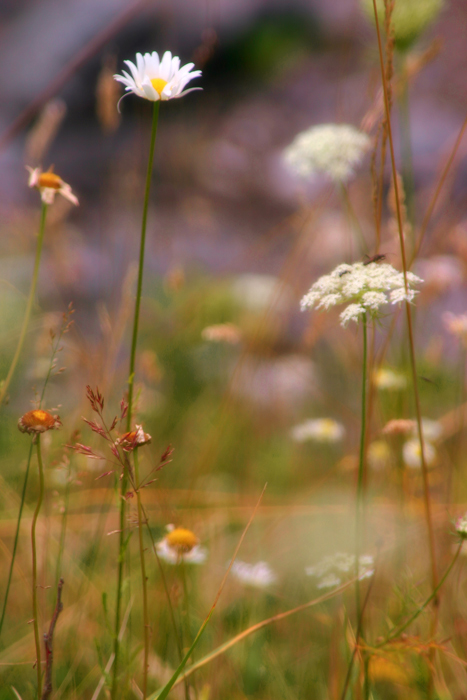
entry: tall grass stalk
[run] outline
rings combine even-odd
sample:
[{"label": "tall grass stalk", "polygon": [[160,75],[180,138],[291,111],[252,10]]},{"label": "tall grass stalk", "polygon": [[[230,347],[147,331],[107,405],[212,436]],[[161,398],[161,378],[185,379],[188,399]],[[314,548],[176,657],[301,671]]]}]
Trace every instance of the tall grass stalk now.
[{"label": "tall grass stalk", "polygon": [[[156,137],[159,113],[160,101],[153,102],[153,115],[143,208],[138,274],[130,358],[128,385],[128,398],[127,431],[131,430],[133,394],[134,386],[135,362],[138,334],[140,308],[142,289],[148,207]],[[126,506],[125,496],[128,480],[128,476],[125,469],[121,480],[120,497],[120,506],[119,529],[120,530],[116,602],[114,636],[114,655],[113,674],[111,695],[113,700],[117,698],[117,688],[120,641],[119,636],[122,596],[124,561],[125,539],[126,530],[125,526]],[[140,532],[142,528],[140,517],[140,511],[138,507],[138,524]],[[145,648],[145,659],[148,652]],[[145,633],[145,647],[147,638]],[[141,563],[142,570],[145,564]]]},{"label": "tall grass stalk", "polygon": [[[431,570],[432,591],[437,590],[438,578],[435,548],[427,465],[426,465],[421,417],[420,402],[417,381],[417,371],[414,345],[412,320],[410,304],[407,300],[405,304],[409,344],[409,351],[416,416],[420,447],[425,511],[425,518],[427,527]],[[407,275],[407,265],[403,233],[403,228],[394,148],[388,92],[388,88],[386,80],[381,37],[376,0],[373,0],[380,63],[388,138],[394,189],[402,264],[406,291],[408,290]],[[436,627],[437,619],[438,598],[436,594],[434,598],[433,633]]]},{"label": "tall grass stalk", "polygon": [[37,562],[36,539],[36,525],[43,499],[44,489],[44,482],[43,465],[41,452],[40,433],[35,436],[39,473],[39,492],[36,507],[33,515],[31,529],[32,561],[32,596],[33,618],[34,633],[36,652],[37,690],[37,696],[41,699],[42,677],[41,652],[41,638],[39,634],[38,608],[37,599]]},{"label": "tall grass stalk", "polygon": [[25,313],[19,339],[13,359],[6,377],[0,388],[0,407],[6,396],[9,385],[14,374],[24,343],[33,305],[35,298],[40,264],[48,205],[42,201],[40,222],[32,280]]},{"label": "tall grass stalk", "polygon": [[140,489],[138,447],[133,452],[135,477],[136,487],[135,491],[137,500],[138,526],[138,537],[140,557],[141,576],[142,582],[144,639],[144,655],[143,678],[142,690],[143,700],[145,700],[147,693],[148,662],[149,656],[150,630],[148,608],[146,567],[145,563],[143,533],[143,524],[147,522],[143,514]]}]

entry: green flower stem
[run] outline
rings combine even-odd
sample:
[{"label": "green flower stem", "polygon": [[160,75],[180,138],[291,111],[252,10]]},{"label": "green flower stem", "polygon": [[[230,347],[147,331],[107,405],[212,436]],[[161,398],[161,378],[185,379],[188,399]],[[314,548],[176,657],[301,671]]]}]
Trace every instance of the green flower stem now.
[{"label": "green flower stem", "polygon": [[[144,263],[146,230],[150,188],[153,165],[154,152],[158,121],[160,101],[156,101],[153,106],[153,115],[144,200],[142,221],[138,276],[131,349],[130,356],[128,399],[127,430],[131,431],[132,410],[136,351],[138,334],[139,319]],[[120,626],[124,561],[125,539],[125,527],[126,505],[125,496],[127,485],[128,477],[124,469],[122,480],[121,478],[119,528],[120,532],[115,619],[113,676],[111,694],[112,700],[116,700],[119,660],[120,641],[118,637]]]},{"label": "green flower stem", "polygon": [[7,375],[0,389],[0,407],[6,395],[9,385],[14,373],[21,353],[30,319],[32,308],[34,302],[37,284],[44,235],[47,210],[48,205],[42,202],[40,225],[36,249],[36,253],[32,280],[23,323],[17,347]]},{"label": "green flower stem", "polygon": [[11,582],[17,548],[22,515],[24,504],[30,466],[34,444],[33,441],[31,441],[24,480],[19,511],[17,521],[15,536],[8,577],[5,593],[3,607],[0,622],[0,636],[2,630],[5,617]]},{"label": "green flower stem", "polygon": [[[433,524],[431,510],[431,500],[429,488],[428,472],[425,458],[418,387],[418,382],[413,335],[413,329],[410,302],[405,302],[406,311],[412,379],[421,456],[421,467],[423,482],[425,513],[428,535],[431,568],[432,588],[436,592],[438,585],[438,579]],[[401,209],[393,140],[389,99],[385,73],[382,44],[378,18],[377,1],[373,0],[373,5],[377,35],[382,82],[388,138],[395,197],[402,264],[406,291],[408,290],[407,273],[407,263],[404,240]],[[432,630],[433,634],[437,625],[437,617],[438,599],[435,594]]]},{"label": "green flower stem", "polygon": [[144,551],[143,532],[143,526],[145,521],[143,518],[143,512],[139,487],[139,468],[138,447],[133,451],[134,463],[134,467],[136,487],[135,491],[137,500],[138,524],[139,546],[142,583],[143,603],[144,646],[144,661],[142,691],[142,699],[145,700],[147,695],[147,687],[148,665],[150,637],[150,629],[148,609],[147,588],[147,580]]},{"label": "green flower stem", "polygon": [[[363,342],[362,388],[361,403],[361,424],[358,473],[356,503],[356,541],[355,554],[356,560],[355,564],[356,572],[356,608],[358,624],[357,631],[356,646],[358,646],[359,638],[364,636],[364,629],[363,610],[361,604],[361,596],[359,574],[359,563],[364,525],[364,491],[366,428],[367,364],[368,347],[367,336],[367,314],[365,313],[362,318]],[[365,691],[364,696],[368,697],[369,684],[368,683],[368,667],[364,660],[365,681],[364,686]]]},{"label": "green flower stem", "polygon": [[36,540],[36,524],[42,503],[44,490],[44,484],[43,467],[40,443],[40,433],[36,437],[37,454],[39,470],[39,493],[36,507],[33,516],[31,530],[32,558],[32,594],[33,616],[34,632],[36,652],[36,662],[38,698],[41,698],[42,692],[41,642],[39,631],[38,615],[37,594],[37,563]]}]

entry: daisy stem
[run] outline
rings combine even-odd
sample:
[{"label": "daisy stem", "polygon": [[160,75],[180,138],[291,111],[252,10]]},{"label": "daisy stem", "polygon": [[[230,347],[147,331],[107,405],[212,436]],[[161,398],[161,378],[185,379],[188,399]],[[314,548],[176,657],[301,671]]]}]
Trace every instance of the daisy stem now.
[{"label": "daisy stem", "polygon": [[25,500],[25,497],[28,480],[29,472],[33,449],[33,442],[31,441],[24,479],[20,505],[17,521],[15,536],[12,553],[8,577],[5,593],[3,607],[0,622],[0,636],[2,630],[5,616],[14,565],[18,542],[23,509]]},{"label": "daisy stem", "polygon": [[9,385],[14,373],[21,353],[30,319],[32,308],[34,302],[37,284],[42,248],[44,235],[47,210],[48,205],[42,202],[40,225],[36,249],[36,253],[32,280],[24,318],[17,347],[7,375],[0,389],[0,407],[6,395]]},{"label": "daisy stem", "polygon": [[[367,373],[367,314],[365,313],[362,318],[363,340],[362,392],[361,399],[361,425],[357,487],[356,504],[356,545],[355,549],[356,587],[356,603],[357,621],[358,619],[356,644],[358,647],[359,638],[364,636],[364,627],[363,612],[361,606],[361,596],[359,574],[359,563],[364,525],[364,483],[365,471],[364,467],[365,455],[366,431],[366,395]],[[365,691],[368,691],[367,664],[364,662],[365,678]]]},{"label": "daisy stem", "polygon": [[142,691],[142,700],[145,700],[147,693],[147,686],[148,664],[150,636],[150,630],[148,610],[147,589],[147,580],[144,551],[143,532],[143,527],[145,520],[143,520],[143,512],[139,487],[139,468],[138,447],[133,451],[134,463],[134,468],[136,487],[135,491],[137,500],[138,524],[139,547],[143,598],[143,614],[144,636],[144,661]]},{"label": "daisy stem", "polygon": [[[160,103],[158,100],[153,107],[152,127],[149,152],[144,200],[141,233],[138,276],[133,327],[128,384],[128,398],[127,431],[131,430],[132,411],[136,350],[137,344],[144,261],[146,230],[150,188]],[[119,528],[120,532],[115,619],[114,650],[115,657],[113,667],[113,674],[111,695],[112,700],[116,699],[119,661],[119,652],[120,646],[119,635],[121,611],[123,579],[125,540],[125,523],[126,505],[125,496],[127,485],[127,475],[124,469],[121,481]]]},{"label": "daisy stem", "polygon": [[38,498],[32,521],[31,530],[32,558],[32,595],[33,619],[36,654],[37,688],[37,697],[41,698],[42,693],[41,662],[41,640],[39,634],[37,595],[37,563],[36,540],[36,525],[43,499],[44,485],[43,467],[40,443],[40,433],[35,438],[36,443],[39,472],[39,491]]}]

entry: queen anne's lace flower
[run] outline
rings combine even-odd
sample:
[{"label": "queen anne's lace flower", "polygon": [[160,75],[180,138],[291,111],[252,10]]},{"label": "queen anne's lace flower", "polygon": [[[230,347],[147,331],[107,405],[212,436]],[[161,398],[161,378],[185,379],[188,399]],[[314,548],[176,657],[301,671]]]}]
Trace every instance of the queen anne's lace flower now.
[{"label": "queen anne's lace flower", "polygon": [[[327,555],[316,565],[305,569],[306,574],[317,579],[317,588],[329,588],[336,587],[353,576],[355,573],[355,566],[356,562],[355,555],[344,553],[337,553],[333,555]],[[361,555],[359,558],[359,581],[374,575],[374,561],[372,555]]]},{"label": "queen anne's lace flower", "polygon": [[122,71],[122,75],[114,75],[115,80],[123,84],[127,93],[131,92],[145,99],[152,101],[165,101],[180,97],[194,90],[200,90],[201,88],[192,88],[184,90],[185,86],[193,79],[202,75],[200,70],[191,71],[195,64],[189,63],[180,68],[180,59],[172,55],[170,51],[166,51],[160,61],[158,53],[155,51],[151,53],[136,53],[136,64],[128,60],[124,61],[131,72]]},{"label": "queen anne's lace flower", "polygon": [[308,178],[318,173],[324,174],[337,182],[344,182],[352,176],[356,167],[361,161],[365,153],[370,147],[370,137],[349,125],[328,124],[315,126],[297,135],[293,142],[284,151],[285,162],[301,177]]},{"label": "queen anne's lace flower", "polygon": [[266,588],[273,584],[277,581],[277,576],[268,564],[263,561],[258,562],[255,564],[249,564],[238,560],[233,563],[231,570],[232,575],[239,581],[244,584],[256,588]]},{"label": "queen anne's lace flower", "polygon": [[380,316],[380,307],[389,302],[393,304],[407,300],[412,301],[416,293],[409,285],[417,284],[423,281],[413,273],[407,271],[407,292],[404,283],[404,275],[388,264],[371,263],[367,264],[359,262],[352,265],[342,264],[329,274],[318,279],[301,301],[302,310],[307,308],[328,309],[333,306],[348,303],[348,305],[340,315],[341,325],[346,326],[349,321],[358,321],[367,313],[373,318]]}]

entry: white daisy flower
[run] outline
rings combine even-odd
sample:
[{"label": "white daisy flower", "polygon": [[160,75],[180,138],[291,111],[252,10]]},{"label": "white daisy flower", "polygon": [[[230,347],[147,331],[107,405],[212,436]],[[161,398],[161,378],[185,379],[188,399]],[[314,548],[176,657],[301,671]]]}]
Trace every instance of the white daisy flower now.
[{"label": "white daisy flower", "polygon": [[193,532],[187,529],[180,527],[175,528],[172,524],[167,526],[168,533],[156,546],[158,556],[169,564],[178,564],[182,562],[189,564],[203,564],[207,557],[207,550],[199,545],[199,540]]},{"label": "white daisy flower", "polygon": [[158,53],[155,51],[151,53],[136,53],[136,64],[128,60],[124,61],[130,72],[122,71],[122,75],[114,74],[114,79],[124,85],[126,93],[133,93],[140,97],[152,101],[165,101],[181,97],[192,91],[203,89],[198,87],[184,90],[185,86],[193,79],[202,75],[200,70],[192,71],[194,63],[188,63],[180,68],[180,58],[172,55],[170,51],[166,51],[160,61]]},{"label": "white daisy flower", "polygon": [[[421,469],[421,452],[420,441],[414,438],[406,442],[403,447],[403,459],[406,466],[412,469]],[[425,440],[424,445],[424,453],[425,463],[427,466],[431,466],[435,463],[437,455],[435,447]]]},{"label": "white daisy flower", "polygon": [[[424,417],[423,416],[421,420],[422,424],[422,431],[424,439],[430,442],[435,442],[440,439],[443,433],[443,427],[439,421],[434,420]],[[418,429],[417,425],[414,420],[414,426],[412,432],[415,437],[419,436],[418,435]]]},{"label": "white daisy flower", "polygon": [[341,441],[345,435],[345,429],[342,424],[330,418],[320,418],[318,419],[310,419],[292,428],[291,432],[291,436],[294,441],[299,442],[314,441],[324,443],[332,443]]},{"label": "white daisy flower", "polygon": [[296,136],[295,140],[284,150],[284,159],[287,165],[299,175],[304,178],[309,178],[319,173],[326,175],[336,182],[345,182],[353,175],[356,167],[361,161],[365,153],[370,148],[371,140],[366,134],[349,125],[326,124],[312,127]]},{"label": "white daisy flower", "polygon": [[[404,282],[404,275],[388,264],[373,262],[369,263],[357,262],[352,265],[346,264],[339,265],[329,275],[325,275],[318,279],[301,301],[302,311],[306,308],[328,309],[333,306],[348,303],[348,305],[340,315],[341,325],[345,327],[349,321],[359,321],[366,312],[373,318],[380,316],[380,307],[388,303],[394,304],[406,300],[411,301],[417,292],[409,287],[406,293]],[[419,284],[423,281],[411,272],[407,272],[407,285]]]},{"label": "white daisy flower", "polygon": [[236,579],[244,584],[252,587],[261,589],[269,587],[277,581],[277,575],[266,562],[262,561],[255,564],[250,564],[237,560],[232,564],[231,572]]},{"label": "white daisy flower", "polygon": [[77,197],[73,194],[71,186],[64,181],[50,169],[46,172],[42,172],[40,167],[33,168],[25,166],[29,173],[29,177],[28,186],[39,190],[43,202],[48,205],[52,204],[57,193],[60,194],[76,206],[79,204]]}]

